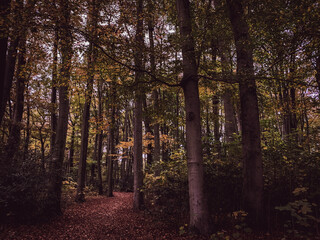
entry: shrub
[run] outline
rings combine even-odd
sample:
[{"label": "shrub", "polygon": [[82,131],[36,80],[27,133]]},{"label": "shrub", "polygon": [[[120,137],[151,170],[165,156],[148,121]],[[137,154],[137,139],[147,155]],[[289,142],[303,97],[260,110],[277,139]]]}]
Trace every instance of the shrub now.
[{"label": "shrub", "polygon": [[28,157],[23,160],[22,155],[17,154],[18,156],[11,162],[1,160],[2,164],[6,163],[8,166],[0,166],[7,171],[1,173],[0,184],[0,220],[8,222],[8,221],[27,222],[37,220],[43,213],[45,197],[45,175],[44,171],[41,167],[40,160],[40,156],[33,155],[32,157]]},{"label": "shrub", "polygon": [[165,162],[161,162],[152,166],[151,170],[156,169],[161,174],[157,175],[153,173],[147,173],[144,180],[144,188],[146,207],[153,213],[164,217],[169,215],[173,215],[179,218],[186,214],[188,210],[188,192],[187,169],[187,165],[184,153],[178,152],[171,154],[170,160]]}]

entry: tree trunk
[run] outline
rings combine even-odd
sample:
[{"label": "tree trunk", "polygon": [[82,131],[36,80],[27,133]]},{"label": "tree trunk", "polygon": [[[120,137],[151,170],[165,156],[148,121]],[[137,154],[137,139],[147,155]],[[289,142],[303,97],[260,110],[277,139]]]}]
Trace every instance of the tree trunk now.
[{"label": "tree trunk", "polygon": [[[122,182],[121,187],[121,191],[123,191],[127,188],[128,176],[129,175],[127,169],[128,169],[129,161],[129,149],[127,148],[123,148],[123,156],[121,166],[122,170],[121,181]],[[129,127],[128,125],[130,124],[129,117],[129,111],[127,106],[125,112],[124,126],[123,141],[126,142],[128,141],[129,133]]]},{"label": "tree trunk", "polygon": [[[9,27],[5,24],[1,24],[0,29],[0,90],[0,108],[2,112],[2,110],[4,102],[3,96],[4,92],[3,93],[5,80],[6,60],[8,43],[8,37]],[[10,9],[10,0],[4,0],[0,1],[0,22],[3,23],[7,23],[8,21],[7,16],[9,15]],[[4,113],[1,113],[0,124],[1,126],[1,122],[3,114]]]},{"label": "tree trunk", "polygon": [[116,154],[115,147],[115,116],[116,112],[115,105],[115,94],[116,94],[114,86],[112,84],[111,89],[112,100],[111,115],[111,120],[109,136],[110,152],[111,153],[108,159],[109,159],[108,170],[108,179],[107,184],[108,182],[107,196],[109,197],[113,197],[113,190],[114,180],[113,176],[114,170],[113,171],[114,163],[114,155]]},{"label": "tree trunk", "polygon": [[[78,202],[84,202],[85,200],[84,190],[85,184],[87,155],[88,149],[89,126],[90,112],[90,107],[91,103],[94,80],[94,68],[95,60],[96,56],[93,43],[91,42],[89,43],[88,56],[87,85],[86,87],[85,100],[82,119],[81,134],[81,145],[79,165],[78,172],[77,191],[75,201]],[[88,1],[89,9],[89,16],[88,27],[94,39],[96,38],[97,19],[98,11],[95,0],[90,0],[92,1]]]},{"label": "tree trunk", "polygon": [[[238,132],[237,128],[237,124],[235,112],[235,108],[232,100],[232,96],[234,95],[232,87],[228,86],[225,86],[224,92],[222,96],[223,104],[224,102],[225,124],[225,140],[228,144],[229,143],[234,141],[234,134]],[[220,41],[219,42],[219,49],[221,61],[222,74],[224,79],[225,79],[232,74],[232,69],[231,64],[228,60],[227,53],[230,48],[225,41],[226,40],[222,40]]]},{"label": "tree trunk", "polygon": [[[143,181],[143,168],[142,145],[142,101],[143,101],[141,89],[137,88],[135,91],[135,97],[134,120],[134,164],[133,168],[134,172],[134,186],[133,209],[136,211],[142,209],[143,203],[143,195],[142,191]],[[143,59],[142,50],[144,44],[143,25],[143,0],[137,0],[137,17],[136,34],[135,38],[137,46],[135,50],[135,55],[134,59],[135,63],[135,67],[138,69],[142,69],[143,64],[142,63]],[[140,83],[143,77],[143,73],[139,70],[135,72],[135,81],[138,85]]]},{"label": "tree trunk", "polygon": [[20,132],[22,124],[21,122],[24,109],[24,91],[27,79],[26,72],[26,30],[22,34],[19,45],[18,64],[18,68],[16,73],[17,79],[15,91],[15,98],[14,113],[12,123],[8,140],[7,151],[7,158],[10,159],[17,153],[19,149],[20,139],[21,139]]},{"label": "tree trunk", "polygon": [[69,169],[73,168],[74,162],[74,154],[75,132],[75,124],[73,124],[72,128],[71,139],[69,149]]},{"label": "tree trunk", "polygon": [[46,215],[52,216],[61,214],[61,208],[60,204],[61,198],[62,176],[62,168],[64,157],[68,124],[69,104],[69,98],[68,94],[69,90],[69,83],[71,72],[72,44],[72,37],[70,29],[70,4],[68,0],[59,0],[60,24],[60,37],[61,41],[60,45],[61,49],[61,65],[59,83],[59,114],[57,128],[56,137],[51,159],[49,163],[48,186],[47,190],[48,192],[48,199],[46,202]]},{"label": "tree trunk", "polygon": [[[219,159],[221,155],[221,145],[220,136],[221,138],[220,129],[220,120],[219,111],[220,99],[221,97],[216,93],[215,93],[212,99],[213,109],[213,114],[214,134],[214,149],[218,154]],[[218,49],[216,45],[215,40],[211,40],[211,47],[212,63],[214,66],[218,63],[216,63],[217,59],[217,55]],[[216,83],[214,83],[214,89],[216,89],[218,88],[218,84]]]},{"label": "tree trunk", "polygon": [[[14,75],[15,68],[16,62],[17,50],[20,38],[20,33],[18,28],[16,27],[10,32],[10,42],[9,47],[6,58],[5,65],[3,83],[3,88],[0,88],[1,93],[0,112],[0,126],[2,122],[2,121],[6,108],[6,106],[10,96],[10,92],[12,87],[12,83]],[[24,22],[22,19],[23,4],[23,0],[17,0],[16,3],[12,9],[13,15],[13,23],[17,26]]]},{"label": "tree trunk", "polygon": [[216,95],[214,95],[212,100],[213,104],[213,118],[214,124],[214,142],[215,150],[217,151],[218,155],[219,158],[221,154],[221,148],[220,133],[220,129],[219,112],[219,102],[220,104],[219,97]]},{"label": "tree trunk", "polygon": [[[147,98],[145,92],[143,95],[143,99],[144,117],[145,131],[147,135],[147,140],[150,140],[150,138],[153,134],[150,126],[151,120],[149,116],[148,117],[147,108],[148,108],[147,103]],[[148,150],[147,155],[147,164],[150,166],[152,163],[153,158],[152,155],[152,145],[150,142],[147,147]]]},{"label": "tree trunk", "polygon": [[[154,36],[154,24],[153,13],[152,13],[154,9],[153,0],[149,0],[148,3],[148,11],[149,15],[148,22],[148,30],[150,45],[150,62],[151,72],[154,76],[155,74],[156,68],[155,57]],[[154,138],[153,159],[154,162],[159,162],[160,160],[160,144],[159,127],[159,123],[155,121],[153,128]],[[157,89],[154,89],[152,93],[153,103],[155,113],[156,112],[158,108],[159,103],[158,102],[158,93]]]},{"label": "tree trunk", "polygon": [[31,132],[30,121],[30,104],[29,100],[30,98],[29,96],[28,85],[26,86],[27,88],[26,94],[27,102],[27,110],[26,125],[25,132],[26,130],[25,138],[23,155],[23,159],[26,160],[26,158],[28,155],[29,145]]},{"label": "tree trunk", "polygon": [[318,91],[319,98],[320,100],[320,48],[318,51],[318,55],[316,59],[316,75],[315,75],[318,86],[318,89],[319,93]]},{"label": "tree trunk", "polygon": [[223,98],[225,117],[225,141],[228,143],[234,141],[234,134],[237,133],[237,126],[235,112],[234,106],[232,100],[232,89],[228,88],[226,88],[224,93],[222,97]]},{"label": "tree trunk", "polygon": [[200,102],[199,97],[197,71],[194,47],[194,41],[192,35],[190,8],[190,4],[188,0],[176,0],[182,48],[183,64],[183,78],[181,82],[184,92],[185,98],[186,120],[186,131],[187,149],[188,171],[189,195],[190,217],[190,227],[198,231],[203,234],[208,234],[209,230],[208,213],[207,203],[204,194],[203,162],[202,156],[201,135]]},{"label": "tree trunk", "polygon": [[[160,135],[159,130],[160,132],[160,127],[158,122],[157,121],[154,125],[154,130],[153,128],[154,134],[154,142],[153,157],[153,161],[157,163],[160,161]],[[152,94],[153,94],[154,108],[155,111],[158,111],[159,104],[158,95],[158,91],[155,89]]]},{"label": "tree trunk", "polygon": [[243,194],[244,208],[248,213],[248,219],[252,226],[256,228],[262,227],[263,213],[263,182],[262,159],[260,135],[259,113],[255,79],[254,79],[253,56],[248,27],[244,17],[244,12],[241,0],[227,0],[227,4],[229,9],[229,15],[234,35],[237,55],[237,75],[239,83],[240,93],[241,116],[242,128],[242,140],[243,162],[243,175],[244,179],[243,186]]},{"label": "tree trunk", "polygon": [[51,134],[50,149],[50,153],[52,153],[56,135],[57,121],[56,107],[57,99],[57,91],[56,87],[57,83],[57,74],[58,54],[58,40],[59,42],[58,34],[58,30],[56,27],[55,32],[55,37],[53,45],[53,54],[52,73],[52,78],[51,97]]},{"label": "tree trunk", "polygon": [[43,136],[42,132],[43,124],[39,129],[39,138],[41,146],[41,166],[43,171],[45,171],[45,138]]},{"label": "tree trunk", "polygon": [[98,98],[99,102],[98,105],[98,120],[99,124],[97,130],[98,132],[99,130],[98,142],[98,146],[97,153],[96,158],[97,156],[97,167],[98,183],[98,187],[99,195],[102,195],[103,193],[102,178],[101,167],[102,153],[103,135],[103,130],[100,130],[99,132],[100,123],[101,125],[103,119],[102,112],[102,86],[101,80],[99,80],[98,85]]}]

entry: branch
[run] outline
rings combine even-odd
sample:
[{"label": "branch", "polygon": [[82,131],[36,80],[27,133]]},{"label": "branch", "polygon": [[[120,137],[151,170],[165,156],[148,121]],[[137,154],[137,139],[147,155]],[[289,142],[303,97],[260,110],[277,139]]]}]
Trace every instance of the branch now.
[{"label": "branch", "polygon": [[[73,28],[76,31],[82,34],[86,39],[86,40],[90,42],[99,49],[100,49],[103,54],[116,63],[132,71],[136,71],[144,73],[148,75],[155,81],[170,87],[178,87],[182,85],[180,83],[174,84],[169,83],[164,80],[163,80],[151,73],[151,72],[144,69],[135,68],[134,66],[126,64],[112,56],[104,49],[101,45],[94,41],[90,35],[79,29]],[[150,83],[154,81],[151,81],[147,83]]]}]

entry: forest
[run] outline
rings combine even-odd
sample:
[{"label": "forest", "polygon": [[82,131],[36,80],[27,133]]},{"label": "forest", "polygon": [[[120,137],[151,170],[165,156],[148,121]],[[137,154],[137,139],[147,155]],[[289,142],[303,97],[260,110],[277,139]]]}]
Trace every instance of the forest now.
[{"label": "forest", "polygon": [[[320,239],[320,1],[314,0],[112,0],[1,0],[0,5],[0,239],[273,239]],[[72,235],[56,235],[54,228],[73,226]]]}]

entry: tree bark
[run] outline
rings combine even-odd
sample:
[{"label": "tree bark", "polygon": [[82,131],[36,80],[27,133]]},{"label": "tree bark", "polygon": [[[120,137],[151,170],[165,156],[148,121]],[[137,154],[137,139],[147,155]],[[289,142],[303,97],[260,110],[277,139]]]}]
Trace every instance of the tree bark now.
[{"label": "tree bark", "polygon": [[318,55],[316,59],[316,75],[315,75],[318,86],[318,89],[319,93],[318,91],[319,98],[320,100],[320,48],[318,51]]},{"label": "tree bark", "polygon": [[102,85],[101,78],[98,83],[98,122],[99,124],[97,128],[97,131],[99,131],[98,142],[98,147],[97,151],[98,151],[96,156],[97,158],[97,163],[98,187],[99,195],[102,195],[103,193],[102,178],[101,167],[102,153],[103,135],[103,130],[100,130],[99,132],[100,124],[101,124],[103,119],[102,112]]},{"label": "tree bark", "polygon": [[[213,128],[214,134],[214,150],[218,153],[218,157],[222,156],[221,155],[221,143],[220,139],[221,135],[220,130],[220,120],[219,111],[220,99],[221,97],[216,93],[215,93],[212,99],[213,111],[213,118],[214,130]],[[214,39],[212,39],[211,42],[211,47],[212,63],[214,66],[216,65],[218,48],[217,47]],[[216,89],[218,88],[218,84],[216,83],[214,83],[214,89]]]},{"label": "tree bark", "polygon": [[214,133],[214,143],[215,149],[217,152],[219,157],[221,156],[221,152],[220,129],[219,111],[219,102],[220,104],[219,97],[216,95],[214,95],[212,101],[213,105],[213,109]]},{"label": "tree bark", "polygon": [[[28,78],[27,74],[26,61],[26,51],[27,35],[27,31],[29,27],[29,20],[32,15],[31,11],[34,5],[34,1],[30,0],[25,3],[18,1],[17,3],[19,19],[21,19],[22,29],[19,33],[19,43],[18,64],[16,73],[16,77],[15,100],[13,117],[9,136],[8,141],[7,149],[8,153],[7,157],[10,159],[19,151],[19,147],[21,138],[22,118],[24,110],[24,93]],[[22,11],[26,12],[22,16]]]},{"label": "tree bark", "polygon": [[73,168],[74,162],[74,153],[75,137],[75,122],[72,126],[71,141],[70,140],[69,153],[69,169]]},{"label": "tree bark", "polygon": [[[2,112],[4,101],[3,95],[5,93],[3,92],[5,80],[6,61],[8,42],[8,37],[9,27],[5,24],[1,24],[0,27],[0,90],[0,108]],[[0,22],[4,23],[8,22],[7,16],[9,15],[10,9],[10,0],[3,0],[1,1],[0,2]],[[4,113],[1,113],[0,124],[1,126],[1,122],[3,114]]]},{"label": "tree bark", "polygon": [[[143,181],[143,168],[142,145],[142,107],[143,95],[141,89],[137,88],[135,91],[135,97],[134,120],[134,161],[133,165],[134,175],[134,186],[133,209],[136,211],[141,210],[143,205],[143,195],[142,191]],[[135,50],[135,54],[134,58],[135,64],[136,69],[142,69],[143,64],[142,61],[143,61],[142,48],[144,44],[143,31],[143,0],[137,0],[137,17],[136,34],[135,38],[137,46]],[[135,72],[135,81],[138,85],[140,83],[143,77],[143,73],[139,70]]]},{"label": "tree bark", "polygon": [[55,32],[55,38],[53,44],[53,54],[52,73],[52,78],[51,97],[51,135],[50,148],[50,152],[52,155],[53,147],[55,142],[57,123],[57,116],[56,111],[57,111],[56,107],[57,99],[57,86],[56,88],[57,82],[57,74],[58,54],[58,44],[59,38],[58,34],[58,30],[56,27]]},{"label": "tree bark", "polygon": [[[95,60],[96,56],[94,46],[92,42],[90,42],[88,51],[87,82],[84,107],[83,111],[81,133],[81,144],[79,165],[78,172],[77,191],[75,201],[78,202],[84,202],[85,200],[84,190],[85,184],[87,159],[88,145],[89,130],[90,108],[91,103],[94,80],[94,68]],[[96,34],[98,10],[95,0],[88,0],[89,10],[89,15],[88,28],[90,29],[90,33],[95,40]]]},{"label": "tree bark", "polygon": [[[121,177],[121,191],[123,191],[127,188],[128,184],[128,179],[129,175],[127,169],[128,169],[129,161],[129,148],[123,148],[123,156],[121,166],[122,170],[120,171],[122,172]],[[126,142],[128,141],[129,133],[129,127],[128,125],[130,124],[129,117],[129,112],[128,107],[127,105],[125,111],[124,128],[123,137],[123,141]]]},{"label": "tree bark", "polygon": [[[7,50],[7,54],[5,64],[3,83],[0,83],[4,85],[3,86],[0,90],[1,94],[0,111],[0,125],[1,125],[4,114],[5,114],[6,106],[10,96],[10,92],[12,87],[12,83],[14,75],[16,62],[17,50],[20,38],[20,33],[18,28],[16,27],[10,32],[10,42],[9,47]],[[12,9],[13,15],[13,22],[14,22],[16,26],[20,25],[23,22],[22,17],[23,5],[23,1],[21,0],[17,0],[16,3]]]},{"label": "tree bark", "polygon": [[253,53],[251,45],[248,26],[244,17],[244,10],[241,0],[227,0],[229,15],[234,35],[237,55],[237,77],[239,82],[241,114],[240,116],[242,125],[243,178],[244,176],[243,189],[243,198],[244,208],[248,213],[248,219],[253,228],[258,228],[262,227],[263,213],[263,182],[262,159],[260,135],[259,113],[257,96],[255,78],[254,80]]},{"label": "tree bark", "polygon": [[116,91],[115,93],[115,88],[112,83],[111,90],[111,96],[112,100],[111,105],[111,122],[110,127],[109,138],[110,150],[111,156],[108,157],[109,161],[108,168],[108,177],[107,184],[108,182],[107,196],[109,197],[113,197],[113,190],[114,180],[113,176],[114,170],[113,171],[114,165],[114,155],[116,154],[115,147],[115,132],[116,128],[115,123],[115,117],[116,111],[115,104],[115,97]]},{"label": "tree bark", "polygon": [[[154,125],[154,130],[153,128],[154,134],[154,142],[153,157],[153,161],[157,163],[160,161],[160,127],[158,122],[157,121]],[[157,113],[159,105],[158,93],[157,89],[154,89],[152,95],[153,93],[154,109]]]},{"label": "tree bark", "polygon": [[234,141],[234,134],[237,133],[237,125],[236,121],[235,110],[232,100],[232,90],[229,88],[227,88],[222,96],[224,105],[225,121],[225,140],[228,144],[229,143]]},{"label": "tree bark", "polygon": [[[232,87],[228,86],[225,86],[224,92],[222,96],[223,104],[224,104],[225,122],[225,141],[228,143],[234,141],[234,134],[238,132],[237,128],[237,124],[235,112],[235,108],[232,100],[232,96],[234,95]],[[226,42],[225,40],[220,40],[219,43],[219,49],[221,61],[222,74],[224,79],[227,79],[232,73],[232,69],[231,65],[232,65],[228,60],[227,53],[230,48],[230,47]],[[221,3],[218,4],[221,5]]]},{"label": "tree bark", "polygon": [[[148,11],[149,15],[148,22],[148,32],[150,44],[150,62],[151,72],[154,76],[155,75],[156,67],[155,55],[154,38],[154,20],[152,10],[153,12],[154,8],[153,0],[148,0]],[[159,127],[159,123],[155,121],[153,128],[154,140],[153,157],[153,161],[155,162],[159,162],[160,160],[160,142]],[[152,93],[154,111],[157,112],[158,106],[159,108],[158,97],[158,93],[157,89],[154,89]]]},{"label": "tree bark", "polygon": [[59,0],[59,7],[60,17],[59,26],[60,32],[61,64],[59,83],[59,114],[57,128],[56,137],[51,159],[49,163],[48,186],[47,190],[48,192],[48,198],[46,202],[46,215],[52,216],[61,214],[61,208],[60,204],[61,198],[62,176],[62,168],[64,157],[68,124],[69,104],[69,99],[68,95],[69,89],[69,83],[71,72],[72,44],[72,37],[70,29],[70,4],[68,0]]},{"label": "tree bark", "polygon": [[209,230],[208,213],[208,208],[204,193],[203,162],[202,156],[201,135],[200,103],[199,96],[197,72],[194,47],[194,41],[192,35],[190,8],[190,4],[188,0],[176,0],[182,48],[183,64],[183,77],[181,83],[185,97],[186,121],[187,158],[188,164],[189,199],[190,213],[190,227],[203,234],[208,234]]},{"label": "tree bark", "polygon": [[27,79],[26,72],[26,31],[22,34],[19,45],[18,64],[18,68],[16,73],[17,79],[15,91],[15,98],[14,113],[13,117],[7,146],[6,148],[8,152],[7,157],[9,159],[13,158],[16,153],[18,152],[21,138],[20,133],[21,128],[22,124],[21,122],[24,109],[24,92],[25,86]]},{"label": "tree bark", "polygon": [[[148,108],[147,103],[147,98],[145,92],[143,95],[143,103],[144,115],[144,119],[145,131],[147,135],[147,139],[150,140],[150,137],[153,135],[151,127],[150,128],[151,120],[149,116],[148,117],[147,108]],[[153,160],[152,153],[152,145],[150,142],[147,147],[148,150],[147,155],[147,163],[149,166],[151,165]]]},{"label": "tree bark", "polygon": [[28,155],[30,139],[31,132],[30,121],[30,103],[29,99],[30,100],[28,88],[28,83],[26,87],[27,88],[26,95],[27,101],[26,99],[27,109],[26,125],[25,132],[25,138],[24,145],[23,156],[23,160],[26,160],[26,158]]}]

